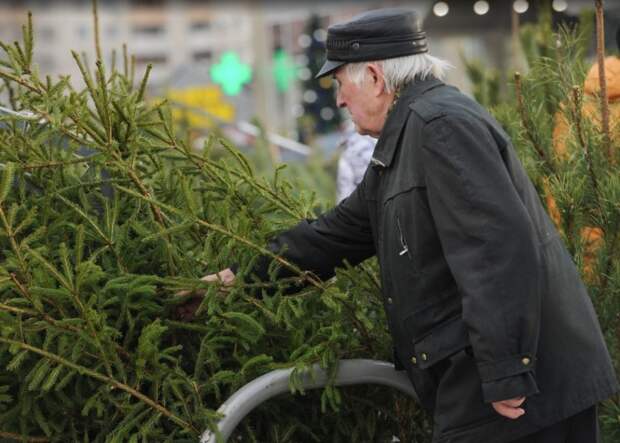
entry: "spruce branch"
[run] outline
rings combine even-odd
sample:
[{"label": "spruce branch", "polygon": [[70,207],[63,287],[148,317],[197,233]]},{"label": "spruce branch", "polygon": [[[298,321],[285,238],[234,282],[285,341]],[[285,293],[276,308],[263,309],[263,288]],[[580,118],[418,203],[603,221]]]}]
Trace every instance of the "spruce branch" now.
[{"label": "spruce branch", "polygon": [[70,201],[58,193],[56,197],[60,200],[66,205],[78,214],[83,219],[94,229],[97,234],[109,248],[114,255],[118,265],[122,273],[127,272],[127,268],[122,259],[118,254],[116,250],[115,245],[112,239],[106,235],[96,222],[84,212],[81,208]]},{"label": "spruce branch", "polygon": [[604,28],[604,23],[603,0],[595,0],[596,21],[597,57],[598,69],[600,88],[600,95],[599,95],[602,120],[602,129],[604,140],[604,147],[609,161],[613,163],[614,159],[611,143],[609,116],[609,100],[607,88],[607,82],[605,68],[605,51]]},{"label": "spruce branch", "polygon": [[26,72],[30,74],[30,68],[32,63],[33,55],[34,42],[34,38],[32,19],[32,12],[28,10],[27,24],[23,26],[22,30],[24,43],[25,47],[25,52]]},{"label": "spruce branch", "polygon": [[127,47],[126,43],[123,43],[122,47],[123,55],[123,74],[124,78],[127,78],[128,76],[129,65],[128,60],[128,54]]},{"label": "spruce branch", "polygon": [[13,229],[7,218],[3,208],[0,203],[0,219],[2,222],[3,227],[6,234],[9,238],[9,241],[14,252],[18,260],[21,273],[25,276],[29,276],[28,267],[25,258],[18,244],[14,234]]},{"label": "spruce branch", "polygon": [[[195,165],[209,177],[218,181],[223,184],[228,182],[217,170],[223,168],[221,164],[203,157],[179,146],[172,134],[170,129],[164,122],[164,128],[166,132],[167,138],[153,130],[147,129],[148,133],[159,139],[178,152],[185,158]],[[286,200],[282,198],[282,195],[269,187],[262,184],[251,174],[242,174],[236,170],[224,167],[226,172],[243,181],[254,189],[259,190],[262,196],[286,213],[297,219],[305,218],[307,214],[294,210]],[[225,140],[219,139],[220,143],[230,152],[235,150]],[[244,159],[240,160],[241,155],[235,153],[235,157],[241,162],[247,165],[247,163]],[[161,121],[164,121],[163,115],[160,113]],[[158,107],[157,112],[160,112]],[[160,121],[155,124],[160,124]]]},{"label": "spruce branch", "polygon": [[[90,75],[86,69],[79,56],[75,51],[71,52],[80,70],[101,119],[105,120],[106,116],[107,104],[102,106]],[[73,112],[70,117],[78,127],[85,131],[100,146],[109,146],[96,131],[93,127],[86,124],[79,118],[76,112]],[[146,198],[151,195],[134,170],[130,168],[127,173],[131,179],[140,190]],[[167,227],[163,216],[159,208],[155,206],[151,206],[152,211],[159,225],[164,229]],[[81,142],[82,140],[66,128],[62,128],[64,133]],[[43,95],[42,91],[35,88],[26,82],[24,82],[24,86],[31,87],[33,91]],[[124,163],[121,157],[112,152],[112,154],[120,163]],[[43,117],[49,120],[50,116],[44,112],[38,111]],[[146,85],[147,75],[142,83]],[[102,81],[103,87],[105,89],[105,81]],[[14,80],[22,81],[21,77]],[[170,247],[167,241],[167,247]],[[169,259],[172,260],[171,254]]]},{"label": "spruce branch", "polygon": [[97,81],[99,88],[99,95],[101,98],[101,106],[103,113],[102,120],[106,134],[106,140],[108,145],[110,145],[112,141],[112,121],[110,113],[110,105],[107,90],[107,86],[105,76],[105,72],[102,60],[97,60],[96,64],[97,72]]},{"label": "spruce branch", "polygon": [[10,82],[5,78],[0,75],[2,78],[4,84],[8,95],[9,103],[12,109],[18,109],[18,106],[16,101],[16,97],[15,92],[13,87],[12,89]]},{"label": "spruce branch", "polygon": [[[83,62],[79,55],[76,51],[71,51],[73,57],[76,63],[86,85],[96,110],[99,117],[102,122],[106,121],[106,110],[100,96],[100,93],[95,86],[93,79],[88,69],[87,69],[85,61]],[[105,142],[101,143],[105,145]]]},{"label": "spruce branch", "polygon": [[[151,198],[151,194],[148,190],[144,184],[140,179],[134,170],[128,167],[127,172],[129,176],[133,182],[138,188],[147,201]],[[166,229],[166,225],[164,220],[163,215],[159,207],[155,204],[151,204],[151,208],[155,218],[163,229]]]},{"label": "spruce branch", "polygon": [[[610,275],[614,264],[616,252],[620,243],[620,226],[616,222],[615,229],[611,232],[607,231],[606,236],[612,239],[608,240],[609,244],[607,256],[602,274],[601,291],[601,296],[604,298],[611,288],[614,288],[610,286],[611,280]],[[618,336],[620,339],[620,325],[618,328]]]},{"label": "spruce branch", "polygon": [[117,71],[117,52],[115,48],[113,48],[111,52],[111,66],[110,71],[112,74],[113,76]]},{"label": "spruce branch", "polygon": [[124,391],[162,414],[191,433],[196,435],[199,432],[191,423],[187,422],[171,412],[163,406],[142,393],[133,388],[110,377],[75,363],[55,354],[23,342],[3,337],[0,337],[0,343],[4,343],[39,355],[49,360],[74,370],[82,374],[102,382],[113,387]]},{"label": "spruce branch", "polygon": [[521,75],[518,71],[514,73],[515,85],[515,90],[517,101],[517,106],[519,114],[521,118],[521,123],[529,140],[531,145],[538,155],[538,156],[550,173],[555,173],[555,167],[551,160],[540,146],[536,138],[531,120],[529,117],[525,108],[522,90],[522,84]]},{"label": "spruce branch", "polygon": [[130,65],[129,80],[130,90],[133,90],[133,87],[135,79],[136,59],[135,54],[130,55]]},{"label": "spruce branch", "polygon": [[50,441],[48,438],[42,437],[28,437],[18,434],[2,431],[0,431],[0,437],[21,442],[34,443],[46,443]]},{"label": "spruce branch", "polygon": [[99,18],[98,15],[98,0],[92,0],[92,10],[94,26],[94,34],[95,46],[97,61],[102,61],[102,54],[100,44]]},{"label": "spruce branch", "polygon": [[[20,308],[0,303],[0,311],[20,315],[41,319],[51,326],[55,328],[69,332],[78,336],[83,336],[87,334],[84,330],[62,322],[54,318],[45,312],[28,309]],[[27,298],[31,297],[28,293],[27,289],[16,279],[14,274],[11,274],[11,278],[19,289],[20,293]],[[132,356],[121,346],[115,343],[115,348],[118,353],[128,360]],[[59,309],[62,316],[66,315]],[[58,308],[55,304],[54,307]]]},{"label": "spruce branch", "polygon": [[[89,123],[85,123],[78,115],[75,111],[70,112],[69,116],[75,125],[89,136],[91,137],[92,141],[87,141],[82,139],[67,128],[61,125],[60,130],[75,141],[84,143],[85,146],[93,146],[99,150],[107,150],[101,147],[107,146],[107,145],[103,135],[98,132],[96,128]],[[50,116],[44,112],[38,111],[45,118],[49,120]]]},{"label": "spruce branch", "polygon": [[[10,279],[13,283],[21,295],[32,304],[39,313],[41,315],[45,315],[44,313],[42,304],[38,301],[36,301],[26,286],[21,282],[20,282],[15,273],[10,273]],[[65,316],[66,314],[61,307],[56,304],[53,300],[48,300],[48,303],[58,310],[61,315]]]},{"label": "spruce branch", "polygon": [[75,287],[69,279],[61,274],[59,270],[36,251],[27,247],[30,255],[34,258],[53,275],[56,280],[71,294],[75,306],[88,327],[89,333],[98,349],[102,360],[109,376],[112,376],[112,368],[108,356],[93,322],[89,311],[83,303],[80,296]]},{"label": "spruce branch", "polygon": [[581,90],[578,86],[574,86],[572,90],[572,104],[571,108],[573,116],[573,120],[576,126],[576,131],[579,143],[584,152],[585,157],[588,170],[588,175],[590,179],[594,193],[598,202],[597,206],[600,206],[600,201],[598,181],[594,169],[593,161],[589,143],[586,142],[583,129],[582,112],[582,105],[583,95]]},{"label": "spruce branch", "polygon": [[[140,179],[134,168],[121,158],[116,153],[112,153],[113,155],[119,163],[125,165],[127,174],[132,181],[139,189],[146,201],[150,200],[151,194]],[[167,226],[164,220],[164,215],[159,206],[149,203],[149,205],[161,232],[166,230]],[[171,239],[169,235],[164,235],[164,242],[168,256],[169,271],[173,274],[175,273],[175,260],[172,251]]]},{"label": "spruce branch", "polygon": [[19,168],[26,170],[32,170],[50,168],[64,167],[68,165],[83,163],[88,163],[93,161],[96,157],[101,156],[101,153],[96,153],[88,157],[78,158],[71,160],[51,161],[44,163],[21,164]]},{"label": "spruce branch", "polygon": [[[286,213],[297,219],[303,218],[307,215],[301,212],[295,211],[287,201],[283,199],[282,195],[269,187],[262,184],[255,178],[246,160],[239,154],[235,152],[234,148],[223,139],[218,139],[225,149],[232,153],[245,170],[250,172],[245,175],[236,170],[225,167],[225,171],[238,179],[242,180],[253,188],[259,190],[262,196],[278,207]],[[179,146],[174,137],[171,129],[166,122],[161,109],[157,109],[161,119],[159,123],[163,125],[167,138],[153,131],[149,132],[178,152],[184,157],[207,174],[210,178],[214,178],[221,183],[227,183],[227,180],[217,171],[223,166]]]},{"label": "spruce branch", "polygon": [[[290,203],[285,200],[282,195],[269,187],[262,184],[256,178],[241,174],[240,172],[226,168],[228,172],[236,178],[242,180],[253,188],[260,192],[262,196],[276,206],[281,210],[296,219],[304,218],[307,214],[295,210],[291,207]],[[202,171],[206,173],[209,178],[214,178],[221,183],[226,183],[226,181],[219,173],[217,169],[223,166],[212,160],[204,158],[197,154],[191,152],[187,152],[181,148],[176,143],[170,146],[185,156],[185,158],[195,165]]]},{"label": "spruce branch", "polygon": [[148,82],[149,75],[152,69],[153,65],[149,63],[146,68],[145,73],[141,82],[138,94],[136,100],[137,102],[141,102],[143,99],[146,88],[146,86]]},{"label": "spruce branch", "polygon": [[358,330],[365,341],[365,350],[373,355],[377,351],[375,347],[376,339],[373,338],[371,334],[363,323],[359,320],[357,316],[356,307],[350,302],[341,298],[340,302],[345,308],[348,313],[350,319]]},{"label": "spruce branch", "polygon": [[43,91],[29,82],[25,80],[20,77],[0,70],[0,76],[10,82],[16,83],[38,94],[43,95]]},{"label": "spruce branch", "polygon": [[115,189],[142,199],[156,206],[181,216],[187,220],[192,220],[198,224],[247,246],[263,255],[270,257],[284,267],[298,275],[301,281],[306,281],[317,288],[323,290],[327,288],[320,279],[309,272],[305,271],[264,247],[234,233],[219,225],[211,223],[205,220],[187,213],[179,209],[158,201],[150,197],[142,195],[130,189],[115,184]]},{"label": "spruce branch", "polygon": [[[30,73],[26,55],[24,53],[19,42],[18,41],[14,41],[13,45],[15,50],[17,60],[23,73],[28,74]],[[23,26],[22,30],[24,31],[25,29]]]}]

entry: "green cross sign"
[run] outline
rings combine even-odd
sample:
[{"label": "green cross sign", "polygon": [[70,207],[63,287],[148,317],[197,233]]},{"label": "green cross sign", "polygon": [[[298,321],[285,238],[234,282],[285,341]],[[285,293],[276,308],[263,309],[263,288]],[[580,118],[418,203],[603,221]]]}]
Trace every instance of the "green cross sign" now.
[{"label": "green cross sign", "polygon": [[273,60],[273,71],[275,78],[277,89],[281,92],[285,92],[289,89],[291,81],[295,79],[297,74],[299,67],[294,64],[290,56],[283,50],[279,48],[274,55]]},{"label": "green cross sign", "polygon": [[231,96],[238,95],[241,91],[244,84],[250,82],[252,77],[252,72],[250,66],[241,63],[237,54],[230,51],[222,54],[219,63],[211,67],[210,74],[213,82],[220,85],[225,94]]}]

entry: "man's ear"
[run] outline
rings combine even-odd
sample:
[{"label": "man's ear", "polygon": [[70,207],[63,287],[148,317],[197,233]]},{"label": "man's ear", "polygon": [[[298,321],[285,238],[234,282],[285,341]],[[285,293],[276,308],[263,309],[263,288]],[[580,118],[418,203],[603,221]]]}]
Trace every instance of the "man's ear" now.
[{"label": "man's ear", "polygon": [[368,72],[367,72],[370,85],[369,85],[373,93],[378,96],[385,91],[385,80],[383,75],[383,71],[379,65],[375,63],[368,63],[367,68]]}]

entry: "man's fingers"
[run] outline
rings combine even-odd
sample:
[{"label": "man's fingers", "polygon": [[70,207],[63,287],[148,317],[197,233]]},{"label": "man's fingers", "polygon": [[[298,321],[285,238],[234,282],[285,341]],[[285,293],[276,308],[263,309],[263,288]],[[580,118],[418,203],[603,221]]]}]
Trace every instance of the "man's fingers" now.
[{"label": "man's fingers", "polygon": [[516,407],[514,408],[521,406],[525,400],[525,397],[521,397],[519,398],[511,399],[500,402],[506,405],[512,407]]},{"label": "man's fingers", "polygon": [[[235,275],[231,270],[227,268],[227,269],[220,271],[217,273],[204,276],[200,279],[202,282],[209,283],[214,283],[219,282],[223,286],[228,286],[232,285]],[[183,290],[176,293],[177,296],[199,295],[203,295],[207,292],[203,289],[193,291],[187,290]],[[225,287],[220,289],[225,290]]]},{"label": "man's fingers", "polygon": [[185,296],[194,296],[192,297],[204,296],[207,292],[203,289],[198,289],[196,290],[183,290],[175,293],[176,296],[184,297]]},{"label": "man's fingers", "polygon": [[507,406],[501,403],[494,403],[493,406],[496,411],[501,415],[508,418],[512,419],[516,419],[520,417],[525,414],[524,409],[520,408],[515,408]]},{"label": "man's fingers", "polygon": [[[187,297],[187,300],[183,302],[181,306],[178,306],[176,310],[179,317],[184,320],[191,320],[195,314],[202,301],[202,297],[206,294],[206,289],[197,289],[195,290],[182,290],[175,293],[176,296],[183,297]],[[227,292],[231,289],[225,286],[232,286],[235,276],[235,274],[228,268],[215,274],[207,275],[201,278],[201,281],[208,283],[219,283],[219,290],[223,292]]]},{"label": "man's fingers", "polygon": [[525,397],[521,397],[519,398],[511,399],[492,403],[493,408],[501,415],[508,418],[512,419],[516,419],[525,414],[525,410],[523,408],[519,408],[523,403],[525,401]]},{"label": "man's fingers", "polygon": [[194,316],[202,301],[201,299],[195,298],[189,301],[183,305],[179,306],[176,311],[178,316],[181,320],[188,321],[193,320]]}]

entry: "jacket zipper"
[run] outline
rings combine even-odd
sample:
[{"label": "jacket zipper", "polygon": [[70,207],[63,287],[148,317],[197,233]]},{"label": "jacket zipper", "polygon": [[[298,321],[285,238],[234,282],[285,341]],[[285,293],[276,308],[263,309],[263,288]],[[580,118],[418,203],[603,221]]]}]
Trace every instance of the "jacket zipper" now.
[{"label": "jacket zipper", "polygon": [[396,218],[397,226],[399,232],[400,242],[403,249],[399,252],[399,256],[401,256],[405,254],[407,254],[410,260],[413,260],[411,253],[407,244],[406,239],[403,233],[398,215]]}]

